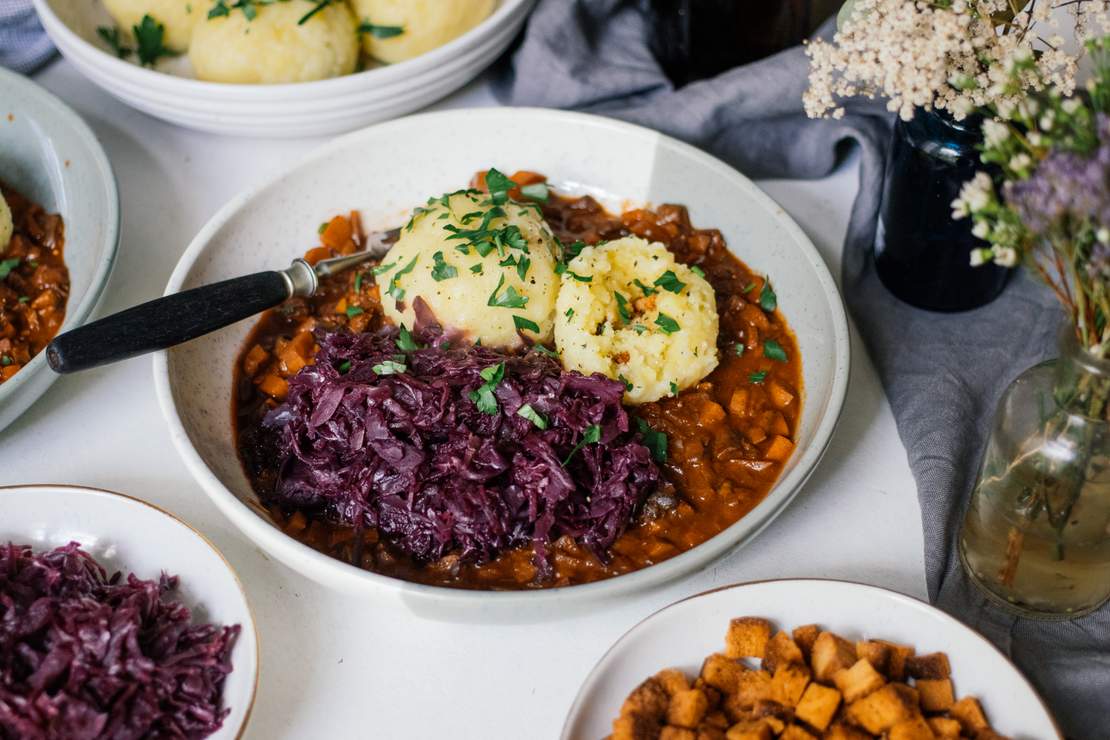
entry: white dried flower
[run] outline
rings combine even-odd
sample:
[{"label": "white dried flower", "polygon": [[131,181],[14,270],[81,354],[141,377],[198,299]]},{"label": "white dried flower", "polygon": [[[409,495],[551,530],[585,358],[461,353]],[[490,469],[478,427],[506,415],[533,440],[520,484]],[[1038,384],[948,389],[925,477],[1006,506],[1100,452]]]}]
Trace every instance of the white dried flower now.
[{"label": "white dried flower", "polygon": [[982,129],[986,145],[993,148],[1005,141],[1010,136],[1010,130],[1007,125],[996,120],[989,119],[983,122]]},{"label": "white dried flower", "polygon": [[973,249],[970,254],[970,265],[973,267],[978,267],[986,263],[991,255],[991,249],[987,248],[980,248],[976,249]]},{"label": "white dried flower", "polygon": [[990,232],[989,224],[985,221],[976,221],[976,222],[972,229],[972,234],[980,239],[986,239]]},{"label": "white dried flower", "polygon": [[995,264],[1007,268],[1016,266],[1018,262],[1018,255],[1017,250],[1011,247],[997,246],[993,250],[993,260]]},{"label": "white dried flower", "polygon": [[1110,243],[1110,229],[1104,227],[1099,229],[1096,233],[1096,237],[1099,242],[1105,244]]},{"label": "white dried flower", "polygon": [[1062,103],[1061,106],[1064,111],[1070,115],[1075,114],[1082,105],[1082,101],[1077,98],[1069,98]]},{"label": "white dried flower", "polygon": [[1025,153],[1020,153],[1013,156],[1008,163],[1009,168],[1017,172],[1021,172],[1026,170],[1032,166],[1033,162],[1031,157]]}]

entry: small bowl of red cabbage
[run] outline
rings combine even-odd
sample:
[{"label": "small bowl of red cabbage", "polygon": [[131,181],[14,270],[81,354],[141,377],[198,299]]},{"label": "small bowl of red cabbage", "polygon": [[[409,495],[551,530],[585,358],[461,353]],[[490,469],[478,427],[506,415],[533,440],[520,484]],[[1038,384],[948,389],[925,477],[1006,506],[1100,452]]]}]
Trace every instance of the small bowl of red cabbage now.
[{"label": "small bowl of red cabbage", "polygon": [[249,715],[258,681],[257,635],[250,610],[239,580],[223,556],[198,532],[160,509],[139,500],[101,490],[62,486],[0,487],[0,739],[71,740],[162,738],[238,738]]}]

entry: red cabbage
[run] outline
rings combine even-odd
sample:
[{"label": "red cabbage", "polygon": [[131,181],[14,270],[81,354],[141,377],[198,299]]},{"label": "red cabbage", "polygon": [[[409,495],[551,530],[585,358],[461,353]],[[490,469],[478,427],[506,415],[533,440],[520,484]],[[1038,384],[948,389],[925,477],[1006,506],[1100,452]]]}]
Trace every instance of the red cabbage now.
[{"label": "red cabbage", "polygon": [[[608,549],[627,527],[660,480],[660,472],[622,405],[624,384],[602,377],[563,372],[558,362],[536,350],[517,356],[477,346],[452,347],[434,328],[416,336],[429,346],[413,349],[410,337],[387,327],[376,333],[320,332],[317,360],[290,379],[287,400],[267,415],[264,426],[276,432],[281,475],[266,503],[319,510],[357,527],[375,527],[396,547],[422,563],[455,553],[464,561],[483,562],[510,548],[532,545],[541,578],[551,574],[545,545],[567,534],[605,560]],[[504,376],[492,391],[497,407],[489,414],[480,410],[474,395],[490,385],[480,373],[504,363]]]},{"label": "red cabbage", "polygon": [[203,738],[218,730],[230,710],[220,706],[224,679],[231,671],[230,652],[241,627],[191,624],[190,610],[166,596],[177,587],[177,579],[163,574],[157,582],[117,573],[109,577],[103,568],[75,542],[36,556],[28,545],[0,545],[0,738],[15,740],[59,740],[165,738]]}]

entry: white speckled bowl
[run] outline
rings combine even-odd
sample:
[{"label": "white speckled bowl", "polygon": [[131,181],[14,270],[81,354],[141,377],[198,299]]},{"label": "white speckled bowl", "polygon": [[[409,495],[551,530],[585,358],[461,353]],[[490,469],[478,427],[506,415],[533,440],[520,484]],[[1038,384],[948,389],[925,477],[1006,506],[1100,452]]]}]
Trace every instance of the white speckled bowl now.
[{"label": "white speckled bowl", "polygon": [[[57,98],[21,76],[0,67],[0,179],[41,204],[49,211],[63,215],[65,234],[64,258],[70,273],[71,287],[62,332],[82,324],[96,307],[110,276],[118,248],[120,219],[118,195],[114,175],[107,158],[95,136],[82,119]],[[47,366],[42,352],[11,379],[0,385],[0,431],[27,409],[57,377]]]},{"label": "white speckled bowl", "polygon": [[100,0],[33,0],[45,29],[62,54],[93,82],[127,104],[166,121],[191,128],[228,135],[277,138],[332,135],[415,111],[453,92],[474,78],[505,50],[522,27],[536,0],[500,0],[492,14],[476,27],[448,43],[410,60],[326,80],[292,84],[254,85],[223,84],[195,80],[187,56],[160,61],[154,70],[118,58],[97,35],[97,27],[114,25]]},{"label": "white speckled bowl", "polygon": [[164,572],[181,578],[174,598],[190,608],[196,621],[242,626],[231,655],[233,670],[225,680],[223,702],[231,711],[220,730],[209,740],[229,740],[241,738],[252,709],[258,683],[259,655],[257,630],[246,596],[234,570],[219,551],[203,535],[168,512],[139,499],[99,489],[60,485],[30,485],[0,488],[0,546],[10,542],[31,546],[39,552],[76,541],[110,572],[133,573],[144,579],[156,579]]},{"label": "white speckled bowl", "polygon": [[332,215],[358,209],[368,229],[394,227],[429,196],[463,187],[475,171],[492,166],[508,171],[527,169],[546,173],[560,188],[590,192],[615,207],[624,202],[687,204],[694,224],[719,228],[737,254],[755,270],[772,276],[782,309],[795,331],[803,357],[805,403],[796,452],[773,490],[748,516],[702,545],[653,567],[602,582],[565,588],[523,592],[477,592],[419,585],[364,571],[317,552],[280,532],[258,505],[235,451],[230,417],[233,365],[240,346],[254,322],[247,321],[154,356],[155,387],[174,442],[193,475],[227,516],[265,550],[305,575],[338,589],[371,593],[401,601],[414,610],[449,617],[500,618],[534,616],[564,605],[608,597],[653,585],[701,567],[755,536],[789,503],[818,462],[831,437],[845,397],[849,368],[849,340],[845,311],[832,277],[815,248],[781,208],[738,172],[701,151],[650,130],[595,116],[538,109],[485,109],[420,115],[368,128],[327,145],[271,183],[234,199],[204,227],[183,255],[167,287],[167,294],[266,268],[282,267],[312,244],[317,224]]}]

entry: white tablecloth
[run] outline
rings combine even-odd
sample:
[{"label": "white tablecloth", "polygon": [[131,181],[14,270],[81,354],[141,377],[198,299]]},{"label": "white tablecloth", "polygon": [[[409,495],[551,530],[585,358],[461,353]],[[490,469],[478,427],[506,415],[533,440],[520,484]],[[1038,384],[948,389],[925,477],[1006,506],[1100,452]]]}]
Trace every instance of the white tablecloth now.
[{"label": "white tablecloth", "polygon": [[[924,597],[920,514],[913,483],[888,405],[860,342],[854,337],[851,387],[840,426],[824,460],[792,506],[752,544],[702,572],[664,588],[597,609],[592,614],[538,624],[486,626],[431,622],[376,605],[372,600],[335,595],[270,559],[229,524],[192,480],[172,447],[154,396],[149,356],[60,380],[27,414],[0,435],[0,485],[41,482],[81,484],[121,491],[162,505],[206,533],[232,562],[246,586],[259,625],[262,650],[260,689],[246,737],[259,740],[336,737],[517,739],[555,737],[583,678],[611,643],[642,618],[673,601],[720,585],[756,579],[809,576],[861,581]],[[320,143],[316,140],[260,141],[221,138],[177,128],[127,108],[86,81],[65,61],[57,61],[35,77],[84,116],[105,146],[119,181],[123,213],[123,239],[119,260],[100,311],[102,315],[160,295],[181,252],[209,217],[232,195],[267,178]],[[785,207],[819,247],[834,274],[839,274],[839,252],[856,183],[855,162],[849,159],[832,177],[815,182],[763,181],[758,184]],[[496,104],[482,79],[435,107],[476,107]]]}]

